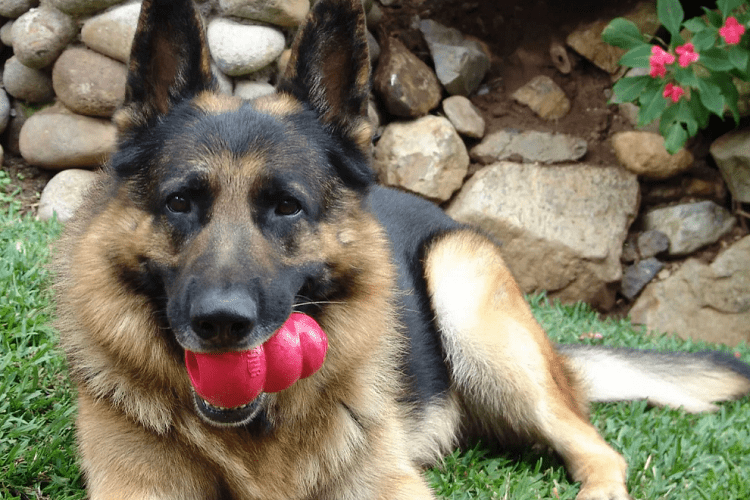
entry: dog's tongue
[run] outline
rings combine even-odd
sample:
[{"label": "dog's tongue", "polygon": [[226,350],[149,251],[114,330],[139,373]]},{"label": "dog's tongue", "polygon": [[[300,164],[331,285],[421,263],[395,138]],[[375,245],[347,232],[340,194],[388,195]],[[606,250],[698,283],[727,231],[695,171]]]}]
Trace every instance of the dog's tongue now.
[{"label": "dog's tongue", "polygon": [[247,351],[216,354],[203,354],[186,351],[185,360],[188,373],[195,390],[201,397],[212,405],[224,408],[234,408],[250,403],[262,392],[278,392],[287,388],[299,379],[308,377],[317,371],[323,364],[327,349],[327,337],[315,320],[308,316],[300,313],[293,313],[290,317],[272,337],[262,345]]}]

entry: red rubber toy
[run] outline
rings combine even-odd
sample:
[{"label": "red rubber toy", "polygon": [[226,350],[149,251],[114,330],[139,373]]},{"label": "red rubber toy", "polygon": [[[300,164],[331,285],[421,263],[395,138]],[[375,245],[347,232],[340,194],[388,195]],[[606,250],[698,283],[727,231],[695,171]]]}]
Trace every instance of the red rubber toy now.
[{"label": "red rubber toy", "polygon": [[284,390],[300,379],[308,377],[319,370],[325,359],[328,344],[326,335],[314,319],[302,313],[293,313],[276,333],[262,345],[247,351],[212,354],[197,353],[186,351],[185,360],[188,373],[197,394],[210,404],[224,408],[235,408],[250,403],[262,392],[278,392]]}]

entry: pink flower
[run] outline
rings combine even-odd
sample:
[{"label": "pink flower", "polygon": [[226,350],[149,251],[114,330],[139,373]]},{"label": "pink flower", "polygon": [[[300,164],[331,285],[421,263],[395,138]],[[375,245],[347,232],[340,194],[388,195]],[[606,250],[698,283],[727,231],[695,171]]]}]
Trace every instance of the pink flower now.
[{"label": "pink flower", "polygon": [[663,94],[664,98],[668,98],[672,100],[673,103],[677,103],[680,99],[681,96],[685,94],[685,90],[679,86],[672,83],[668,83],[665,87]]},{"label": "pink flower", "polygon": [[723,27],[719,29],[719,33],[726,43],[732,45],[738,44],[740,42],[741,38],[745,31],[745,27],[743,25],[739,24],[736,18],[731,16],[727,18]]},{"label": "pink flower", "polygon": [[651,50],[652,54],[649,59],[650,69],[650,75],[653,78],[666,76],[666,70],[665,65],[674,63],[675,59],[675,56],[665,51],[660,47],[653,45]]},{"label": "pink flower", "polygon": [[679,46],[675,48],[675,52],[679,55],[678,63],[680,67],[686,68],[692,63],[698,61],[699,57],[698,53],[694,52],[694,45],[691,43],[686,43],[685,45]]}]

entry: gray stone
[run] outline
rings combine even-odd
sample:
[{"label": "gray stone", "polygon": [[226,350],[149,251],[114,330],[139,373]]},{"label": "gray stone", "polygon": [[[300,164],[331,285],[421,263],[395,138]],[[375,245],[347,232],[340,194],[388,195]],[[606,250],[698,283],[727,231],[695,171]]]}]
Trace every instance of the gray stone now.
[{"label": "gray stone", "polygon": [[73,47],[65,51],[59,58],[53,68],[53,85],[58,98],[70,109],[80,114],[92,116],[110,117],[124,100],[127,75],[127,67],[122,63],[93,51],[83,48]]},{"label": "gray stone", "polygon": [[12,33],[12,29],[14,22],[13,20],[9,20],[4,24],[0,28],[0,40],[3,44],[7,46],[12,47],[13,41]]},{"label": "gray stone", "polygon": [[687,170],[692,166],[694,159],[692,154],[684,148],[672,155],[666,151],[663,137],[657,133],[642,131],[625,131],[616,133],[612,137],[612,144],[618,161],[626,168],[637,175],[652,179],[665,179],[674,176]]},{"label": "gray stone", "polygon": [[472,148],[470,153],[473,160],[483,164],[519,157],[525,162],[560,163],[577,160],[583,157],[587,151],[587,142],[579,138],[564,134],[555,134],[533,131],[520,132],[511,130],[502,130],[487,135],[480,143]]},{"label": "gray stone", "polygon": [[101,11],[113,5],[123,2],[125,0],[45,0],[45,2],[52,5],[61,11],[76,16],[86,15]]},{"label": "gray stone", "polygon": [[32,8],[39,5],[39,0],[0,0],[0,17],[17,18]]},{"label": "gray stone", "polygon": [[686,255],[704,246],[715,242],[730,231],[735,226],[736,220],[728,211],[711,201],[702,201],[656,209],[646,213],[644,217],[644,229],[653,229],[663,232],[669,239],[669,255]]},{"label": "gray stone", "polygon": [[310,4],[309,0],[262,0],[258,1],[238,0],[217,0],[222,11],[225,15],[241,17],[265,22],[281,26],[289,27],[299,25],[305,18],[310,8]]},{"label": "gray stone", "polygon": [[11,106],[10,101],[6,93],[3,89],[0,89],[0,135],[4,132],[8,124],[10,118],[11,110]]},{"label": "gray stone", "polygon": [[135,34],[140,8],[140,3],[131,3],[116,7],[85,21],[81,30],[81,39],[86,46],[93,50],[124,63],[128,63],[132,42]]},{"label": "gray stone", "polygon": [[401,187],[435,200],[445,201],[460,187],[468,171],[469,159],[463,142],[453,127],[447,119],[435,116],[426,116],[412,122],[402,123],[393,122],[386,127],[374,153],[374,167],[381,181],[386,184]]},{"label": "gray stone", "polygon": [[450,95],[468,95],[476,90],[490,67],[490,61],[488,56],[477,41],[466,39],[461,32],[453,28],[449,28],[431,20],[422,20],[419,26],[431,53],[436,70],[436,75]]},{"label": "gray stone", "polygon": [[727,133],[714,141],[710,147],[710,152],[716,163],[735,201],[746,203],[750,203],[750,130],[744,129]]},{"label": "gray stone", "polygon": [[47,183],[42,192],[39,203],[38,216],[40,220],[48,220],[55,216],[59,222],[67,222],[82,203],[88,190],[98,177],[96,173],[88,170],[74,169],[67,169],[58,173]]},{"label": "gray stone", "polygon": [[638,234],[637,243],[639,253],[642,258],[646,259],[657,255],[668,250],[669,246],[669,238],[663,232],[656,230],[648,230]]},{"label": "gray stone", "polygon": [[248,74],[267,66],[279,57],[285,48],[285,38],[283,33],[277,29],[266,26],[244,24],[227,19],[217,18],[209,23],[207,30],[207,38],[211,53],[216,64],[223,73],[232,76],[236,76]]},{"label": "gray stone", "polygon": [[44,6],[29,11],[18,18],[13,24],[12,33],[14,55],[27,67],[38,69],[46,67],[53,63],[66,47],[73,39],[77,33],[77,28],[73,19],[69,16],[52,7]]},{"label": "gray stone", "polygon": [[275,92],[275,87],[269,83],[253,81],[236,81],[234,89],[234,95],[249,100],[256,99],[256,98],[271,94]]},{"label": "gray stone", "polygon": [[381,99],[387,111],[397,116],[404,117],[420,117],[439,105],[442,93],[440,85],[433,71],[423,62],[413,54],[398,40],[394,38],[388,38],[381,49],[381,53],[376,70],[373,77],[373,87]]},{"label": "gray stone", "polygon": [[626,268],[624,271],[621,286],[621,294],[630,300],[634,299],[653,278],[662,270],[665,265],[653,257],[650,257]]},{"label": "gray stone", "polygon": [[376,38],[367,30],[367,40],[369,53],[370,63],[374,66],[379,58],[381,50]]},{"label": "gray stone", "polygon": [[456,95],[445,99],[442,104],[443,110],[446,116],[461,135],[473,138],[479,138],[483,137],[485,129],[485,121],[477,109],[470,100],[463,96]]},{"label": "gray stone", "polygon": [[226,75],[213,63],[211,65],[212,74],[216,80],[218,86],[219,92],[223,93],[227,95],[232,95],[234,90],[234,84],[231,78]]},{"label": "gray stone", "polygon": [[546,120],[556,120],[563,117],[569,112],[571,105],[570,101],[562,89],[550,78],[544,75],[540,75],[531,80],[512,94],[512,98],[518,102],[527,106],[539,116]]},{"label": "gray stone", "polygon": [[29,68],[21,63],[14,55],[6,61],[3,73],[3,82],[6,92],[16,98],[27,102],[34,103],[50,101],[54,97],[54,93],[51,78],[44,72],[40,70]]},{"label": "gray stone", "polygon": [[602,307],[611,306],[614,299],[614,286],[623,277],[620,256],[628,228],[636,216],[638,207],[638,183],[636,177],[620,168],[576,164],[547,167],[539,165],[502,162],[485,167],[471,177],[451,203],[447,212],[458,221],[475,225],[495,237],[500,243],[503,256],[524,292],[546,290],[553,296],[567,302],[583,300]]},{"label": "gray stone", "polygon": [[689,259],[674,273],[664,280],[649,284],[634,305],[630,312],[633,323],[644,325],[651,331],[673,333],[685,339],[704,340],[712,342],[720,342],[733,346],[743,342],[750,342],[750,236],[746,236],[729,247],[708,265],[694,259]]},{"label": "gray stone", "polygon": [[78,115],[66,110],[61,106],[57,105],[34,114],[26,120],[20,133],[19,148],[22,156],[28,163],[49,169],[57,170],[72,167],[90,167],[102,164],[116,147],[116,127],[108,120]]}]

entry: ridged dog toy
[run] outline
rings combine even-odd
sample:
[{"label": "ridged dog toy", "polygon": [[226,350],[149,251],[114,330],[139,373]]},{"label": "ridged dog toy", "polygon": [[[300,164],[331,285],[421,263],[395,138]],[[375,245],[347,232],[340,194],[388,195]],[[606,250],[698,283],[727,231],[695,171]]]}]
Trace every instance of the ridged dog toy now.
[{"label": "ridged dog toy", "polygon": [[302,313],[293,313],[272,337],[263,344],[247,351],[212,354],[186,351],[185,360],[188,373],[194,388],[198,395],[212,405],[223,408],[236,408],[250,403],[262,392],[278,392],[287,388],[300,379],[308,377],[319,370],[325,359],[328,343],[326,334],[314,319]]}]

